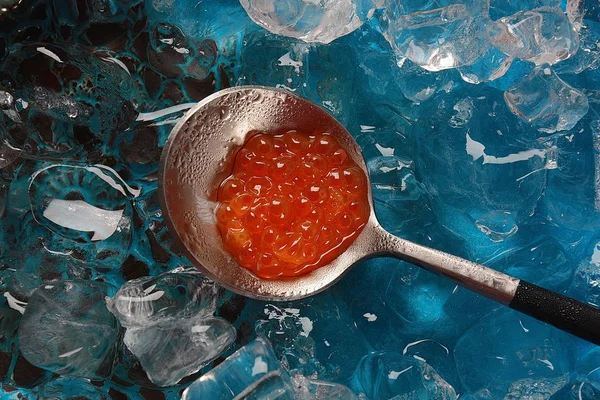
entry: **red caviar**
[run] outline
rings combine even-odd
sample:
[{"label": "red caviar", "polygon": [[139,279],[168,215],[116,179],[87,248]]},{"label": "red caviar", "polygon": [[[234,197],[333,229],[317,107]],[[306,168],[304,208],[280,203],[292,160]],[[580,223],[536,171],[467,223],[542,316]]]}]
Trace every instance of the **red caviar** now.
[{"label": "red caviar", "polygon": [[362,230],[369,217],[367,182],[365,174],[334,138],[326,133],[311,135],[295,131],[291,131],[281,135],[259,134],[253,135],[237,153],[232,174],[222,182],[218,191],[217,224],[226,247],[240,264],[262,278],[291,277],[306,273],[330,262],[344,251]]}]

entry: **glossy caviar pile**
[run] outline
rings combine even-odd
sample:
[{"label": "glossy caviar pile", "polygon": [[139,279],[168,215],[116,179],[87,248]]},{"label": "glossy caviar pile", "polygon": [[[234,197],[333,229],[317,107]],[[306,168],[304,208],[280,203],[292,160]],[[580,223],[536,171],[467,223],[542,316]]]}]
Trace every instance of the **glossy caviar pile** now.
[{"label": "glossy caviar pile", "polygon": [[328,263],[344,251],[367,223],[369,214],[367,181],[364,173],[334,138],[326,133],[310,134],[303,132],[292,131],[279,135],[260,133],[252,135],[236,155],[232,174],[221,184],[218,194],[217,223],[226,247],[234,256],[239,264],[264,278],[289,277],[306,273]]}]

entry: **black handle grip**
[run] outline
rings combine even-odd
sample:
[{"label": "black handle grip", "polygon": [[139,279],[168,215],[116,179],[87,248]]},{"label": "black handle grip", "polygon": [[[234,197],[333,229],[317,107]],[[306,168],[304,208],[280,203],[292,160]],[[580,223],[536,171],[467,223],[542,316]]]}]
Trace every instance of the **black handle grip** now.
[{"label": "black handle grip", "polygon": [[595,344],[600,345],[600,309],[596,308],[522,280],[518,284],[514,299],[510,302],[509,307],[540,320]]}]

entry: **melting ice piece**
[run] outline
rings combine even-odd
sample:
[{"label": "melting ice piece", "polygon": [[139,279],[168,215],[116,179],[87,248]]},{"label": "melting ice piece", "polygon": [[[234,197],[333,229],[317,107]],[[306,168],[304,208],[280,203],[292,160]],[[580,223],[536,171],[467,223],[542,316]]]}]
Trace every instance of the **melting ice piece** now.
[{"label": "melting ice piece", "polygon": [[124,338],[124,343],[137,358],[151,381],[160,386],[170,386],[175,384],[185,377],[198,371],[209,362],[213,360],[232,344],[236,336],[235,329],[226,321],[220,318],[197,316],[190,318],[164,321],[164,323],[138,328],[127,328]]},{"label": "melting ice piece", "polygon": [[465,388],[477,399],[489,398],[512,399],[533,398],[548,399],[569,381],[569,364],[567,356],[567,335],[557,329],[511,310],[501,309],[489,315],[465,332],[455,347],[455,360],[459,376]]},{"label": "melting ice piece", "polygon": [[358,365],[352,379],[352,388],[357,392],[366,394],[368,398],[386,399],[399,398],[442,400],[456,400],[456,393],[454,388],[450,385],[428,364],[418,359],[391,352],[382,352],[368,355],[363,358]]},{"label": "melting ice piece", "polygon": [[184,272],[169,272],[156,277],[144,277],[126,282],[118,291],[114,297],[107,300],[108,307],[125,327],[147,327],[153,324],[162,323],[168,320],[193,317],[205,317],[212,316],[216,308],[218,286],[196,271],[188,270]]},{"label": "melting ice piece", "polygon": [[534,71],[504,93],[505,101],[513,113],[525,119],[538,128],[540,132],[551,133],[572,129],[583,116],[588,112],[589,106],[587,97],[580,91],[570,86],[559,78],[550,68],[536,68]]},{"label": "melting ice piece", "polygon": [[577,52],[579,45],[577,34],[573,28],[566,15],[560,8],[542,7],[537,9],[518,12],[510,16],[502,18],[495,23],[489,26],[488,30],[492,44],[505,53],[511,56],[532,62],[538,65],[549,64],[555,64],[572,56]]},{"label": "melting ice piece", "polygon": [[23,355],[31,364],[60,374],[93,379],[104,378],[110,375],[119,340],[119,323],[106,308],[104,299],[112,289],[106,284],[92,281],[59,281],[39,287],[32,295],[28,303],[19,328],[20,348]]},{"label": "melting ice piece", "polygon": [[295,399],[289,375],[281,367],[268,341],[259,338],[237,351],[216,367],[197,380],[183,392],[182,400],[210,399],[215,400],[229,400],[233,398],[263,398],[283,400],[291,400]]},{"label": "melting ice piece", "polygon": [[453,4],[441,8],[397,16],[389,9],[384,21],[387,26],[384,33],[386,37],[399,57],[406,58],[430,71],[437,71],[473,64],[489,47],[485,31],[485,20],[478,15],[473,15],[467,6],[463,4]]},{"label": "melting ice piece", "polygon": [[324,0],[316,2],[309,0],[240,0],[240,2],[252,20],[272,33],[301,39],[307,42],[313,42],[328,43],[359,28],[374,12],[374,0]]}]

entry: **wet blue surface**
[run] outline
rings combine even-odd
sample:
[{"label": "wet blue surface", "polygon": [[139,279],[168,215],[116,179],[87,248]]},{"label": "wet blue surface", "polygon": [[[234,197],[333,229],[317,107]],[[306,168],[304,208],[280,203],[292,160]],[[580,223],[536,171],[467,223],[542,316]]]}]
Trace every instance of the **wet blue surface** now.
[{"label": "wet blue surface", "polygon": [[[271,341],[273,369],[284,371],[285,380],[272,385],[309,385],[301,376],[345,385],[373,400],[410,393],[415,398],[518,399],[596,399],[600,392],[599,353],[594,346],[509,310],[416,267],[389,258],[361,262],[331,290],[302,301],[281,304],[250,300],[205,282],[203,278],[179,269],[174,278],[165,272],[190,265],[167,230],[156,195],[159,156],[172,127],[193,104],[222,88],[248,84],[281,87],[314,101],[341,121],[360,144],[370,172],[376,212],[383,226],[394,234],[474,260],[600,307],[600,268],[599,247],[600,211],[599,157],[600,7],[593,1],[582,1],[579,8],[557,0],[492,0],[488,10],[479,1],[376,1],[373,13],[363,13],[364,1],[345,1],[346,6],[358,5],[356,30],[348,34],[342,25],[332,38],[317,36],[323,13],[310,9],[288,33],[317,43],[276,35],[255,24],[237,0],[25,0],[0,12],[0,333],[0,398],[17,399],[44,397],[104,399],[178,399],[185,388],[222,362],[247,365],[231,354],[261,336]],[[197,362],[168,363],[175,353],[198,351]],[[324,389],[314,382],[306,390],[330,399],[345,391]],[[75,295],[40,295],[66,285],[75,281]],[[221,389],[231,377],[217,370],[209,374]],[[165,378],[156,378],[162,362],[178,371]],[[297,1],[285,0],[279,11],[290,12]],[[212,336],[200,328],[211,326],[220,332]],[[60,330],[72,323],[83,331]],[[101,295],[89,288],[113,288]],[[85,307],[87,297],[98,300]]]}]

